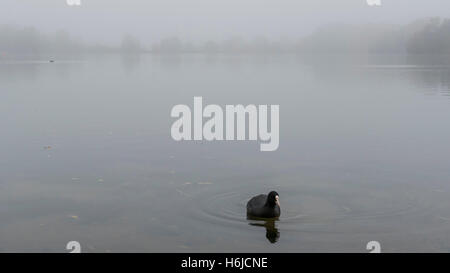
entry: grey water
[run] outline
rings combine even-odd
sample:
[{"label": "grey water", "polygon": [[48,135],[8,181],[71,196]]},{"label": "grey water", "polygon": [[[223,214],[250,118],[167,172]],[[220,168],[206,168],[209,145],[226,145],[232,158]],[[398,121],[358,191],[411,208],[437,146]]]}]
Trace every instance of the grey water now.
[{"label": "grey water", "polygon": [[[291,54],[267,55],[210,55],[198,54],[160,55],[145,54],[135,56],[107,55],[78,58],[56,58],[53,64],[46,59],[0,61],[0,252],[66,252],[67,241],[79,241],[83,252],[364,252],[368,241],[379,241],[383,252],[433,252],[450,251],[450,63],[441,57],[422,60],[405,56],[365,57],[351,59],[328,56],[308,57]],[[177,104],[193,105],[193,96],[202,96],[205,104],[280,104],[280,147],[275,152],[260,152],[256,141],[173,141],[170,135],[172,107]],[[245,210],[246,201],[253,196],[275,190],[280,194],[281,216],[278,221],[247,220]]]}]

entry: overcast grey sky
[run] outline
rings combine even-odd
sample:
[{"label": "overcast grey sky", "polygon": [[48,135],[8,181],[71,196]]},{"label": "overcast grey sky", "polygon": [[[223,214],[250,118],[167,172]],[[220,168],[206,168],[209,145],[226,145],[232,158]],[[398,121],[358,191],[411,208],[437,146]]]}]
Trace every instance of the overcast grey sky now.
[{"label": "overcast grey sky", "polygon": [[0,24],[9,24],[25,26],[34,26],[38,29],[48,32],[63,29],[86,41],[110,43],[119,41],[124,33],[133,34],[147,44],[169,36],[177,36],[186,41],[222,40],[232,36],[251,38],[258,36],[265,36],[272,39],[277,39],[281,37],[296,39],[310,32],[318,26],[335,22],[341,22],[362,24],[367,23],[407,23],[418,18],[433,16],[450,17],[450,0],[382,0],[382,7],[369,7],[365,0],[82,0],[81,7],[71,7],[66,4],[66,0],[0,0]]}]

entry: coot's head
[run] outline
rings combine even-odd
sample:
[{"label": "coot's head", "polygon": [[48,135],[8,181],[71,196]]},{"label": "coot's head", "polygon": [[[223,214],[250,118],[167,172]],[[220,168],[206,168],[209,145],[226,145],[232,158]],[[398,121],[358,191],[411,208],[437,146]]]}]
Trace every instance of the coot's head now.
[{"label": "coot's head", "polygon": [[279,194],[275,191],[271,191],[268,195],[267,201],[267,205],[274,207],[276,205],[280,206],[279,199]]}]

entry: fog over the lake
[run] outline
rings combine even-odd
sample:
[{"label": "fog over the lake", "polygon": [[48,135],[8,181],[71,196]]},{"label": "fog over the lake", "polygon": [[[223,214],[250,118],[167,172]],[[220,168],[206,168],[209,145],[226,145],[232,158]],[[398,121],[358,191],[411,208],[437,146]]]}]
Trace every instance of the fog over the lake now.
[{"label": "fog over the lake", "polygon": [[[450,125],[450,0],[381,0],[382,7],[371,7],[363,0],[81,0],[82,6],[68,6],[65,0],[0,0],[0,252],[67,252],[67,242],[80,242],[83,252],[179,252],[183,253],[326,252],[367,252],[367,242],[379,241],[383,252],[450,252]],[[174,140],[170,128],[178,120],[170,115],[176,104],[192,110],[192,129],[201,133],[202,125],[216,120],[216,116],[196,119],[211,104],[224,111],[224,137],[228,133],[226,111],[228,105],[277,106],[279,117],[276,151],[260,151],[262,141]],[[280,195],[281,219],[258,220],[247,218],[246,203],[253,197],[274,190]],[[194,97],[202,97],[202,107],[194,107]],[[275,126],[275,117],[270,114],[270,132]],[[258,132],[264,124],[258,112]]]},{"label": "fog over the lake", "polygon": [[365,0],[231,0],[224,1],[212,0],[81,0],[81,7],[72,7],[67,5],[65,0],[1,0],[0,23],[26,27],[32,26],[42,32],[53,32],[63,29],[81,41],[92,43],[118,44],[126,32],[138,38],[141,42],[148,44],[156,42],[167,37],[178,37],[183,40],[195,43],[210,40],[222,40],[234,36],[240,36],[248,39],[263,36],[269,39],[295,40],[310,33],[319,27],[337,22],[355,24],[376,23],[405,24],[419,18],[435,16],[450,17],[450,2],[446,0],[382,0],[382,7],[369,7]]}]

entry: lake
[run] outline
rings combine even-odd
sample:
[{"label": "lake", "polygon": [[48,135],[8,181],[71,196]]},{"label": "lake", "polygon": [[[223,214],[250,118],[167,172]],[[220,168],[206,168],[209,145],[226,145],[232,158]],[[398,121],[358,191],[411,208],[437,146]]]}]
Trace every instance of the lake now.
[{"label": "lake", "polygon": [[[334,56],[309,57],[292,54],[266,55],[206,55],[202,54],[121,56],[113,54],[78,58],[58,58],[52,63],[45,59],[0,61],[0,252],[66,252],[67,241],[79,241],[83,252],[366,252],[367,241],[379,241],[383,252],[450,251],[450,62],[440,57],[423,59],[405,56],[338,57]],[[170,136],[172,106],[179,104],[193,105],[193,96],[202,96],[205,104],[253,104],[280,105],[280,145],[275,152],[261,152],[257,141],[174,141]],[[246,220],[246,203],[252,196],[274,190],[280,194],[281,218],[277,221]]]}]

